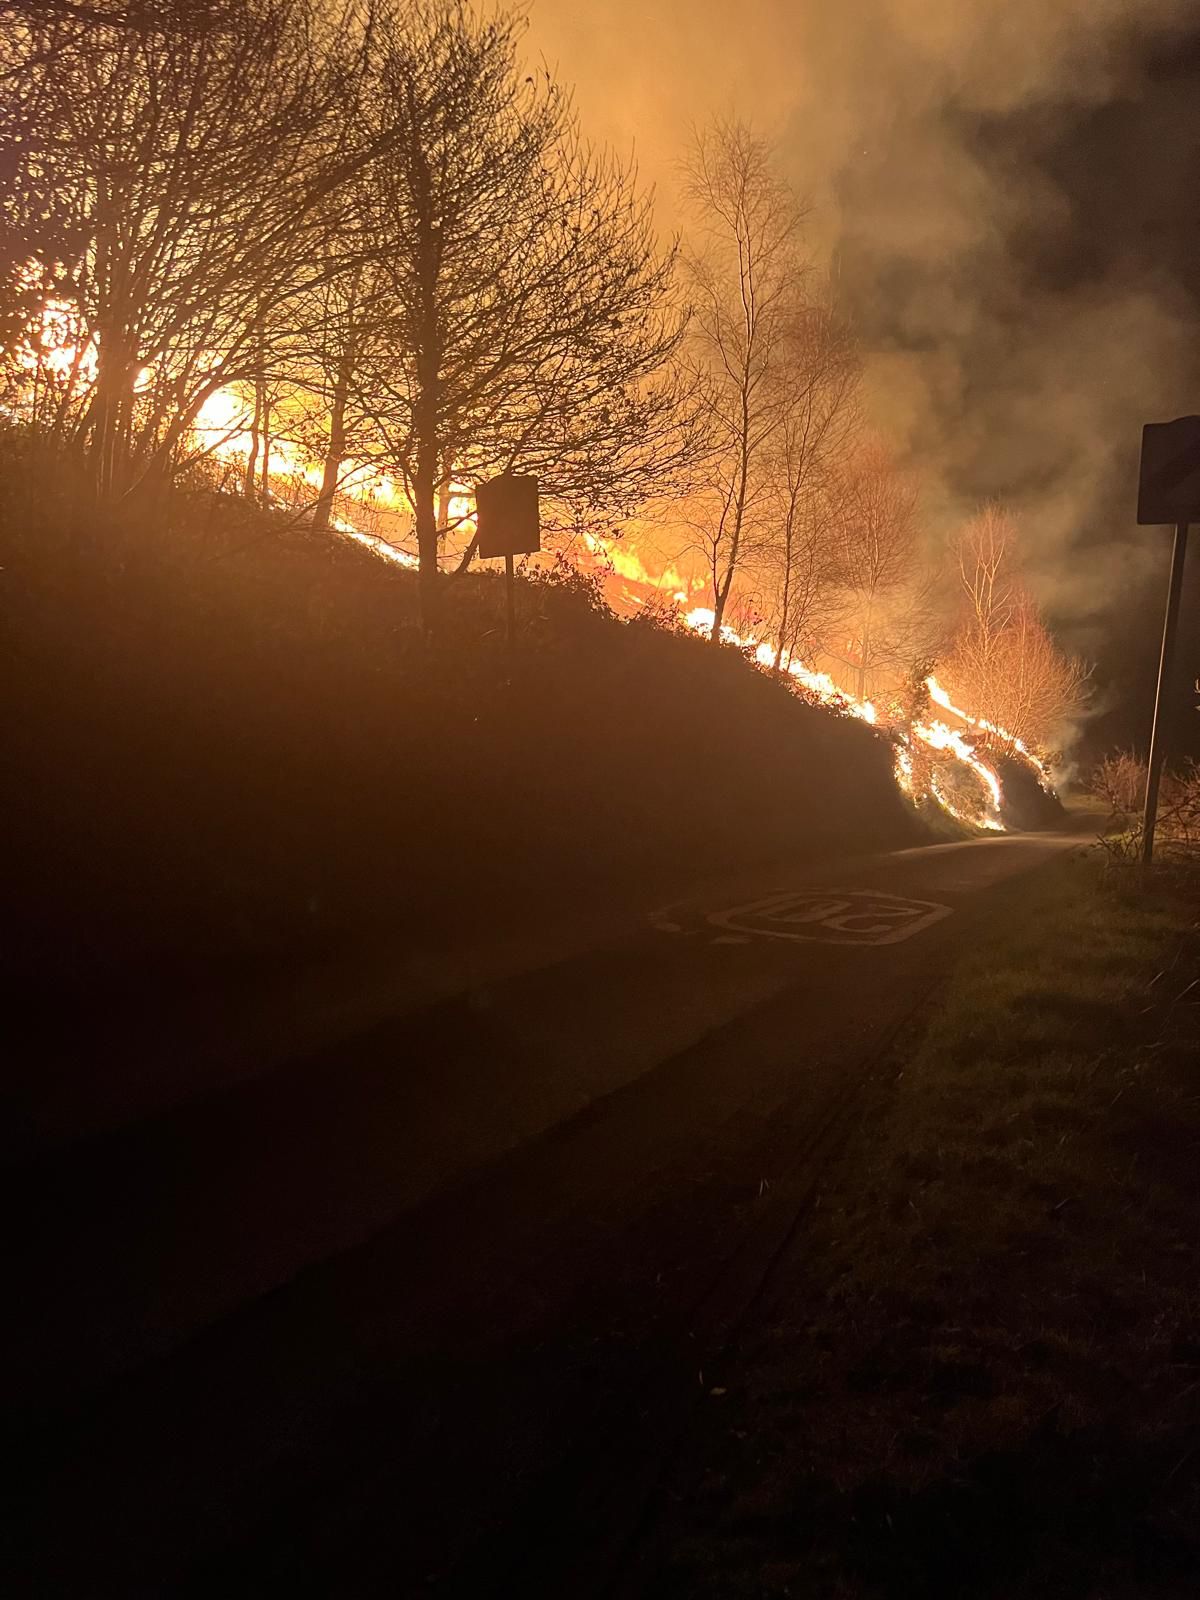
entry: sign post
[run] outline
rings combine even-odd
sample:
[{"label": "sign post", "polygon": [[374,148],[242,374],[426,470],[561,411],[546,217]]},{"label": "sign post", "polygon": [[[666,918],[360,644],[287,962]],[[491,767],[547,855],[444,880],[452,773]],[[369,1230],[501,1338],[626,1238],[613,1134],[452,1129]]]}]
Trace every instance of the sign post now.
[{"label": "sign post", "polygon": [[1148,765],[1143,825],[1142,862],[1148,867],[1152,859],[1156,824],[1158,795],[1165,754],[1165,721],[1163,704],[1164,684],[1169,683],[1172,666],[1188,534],[1188,523],[1176,524],[1165,615]]},{"label": "sign post", "polygon": [[1164,700],[1164,689],[1168,699],[1190,522],[1200,520],[1200,417],[1192,416],[1161,424],[1147,424],[1143,430],[1137,518],[1138,525],[1174,523],[1175,529],[1148,762],[1143,823],[1142,862],[1145,869],[1152,863],[1159,791],[1166,750],[1166,728],[1169,712]]},{"label": "sign post", "polygon": [[512,660],[515,654],[515,556],[510,552],[505,555],[507,645],[511,669]]},{"label": "sign post", "polygon": [[515,556],[535,553],[540,550],[540,527],[537,479],[533,476],[505,473],[489,482],[477,484],[476,494],[478,552],[481,559],[505,558],[507,638],[510,666],[515,653]]}]

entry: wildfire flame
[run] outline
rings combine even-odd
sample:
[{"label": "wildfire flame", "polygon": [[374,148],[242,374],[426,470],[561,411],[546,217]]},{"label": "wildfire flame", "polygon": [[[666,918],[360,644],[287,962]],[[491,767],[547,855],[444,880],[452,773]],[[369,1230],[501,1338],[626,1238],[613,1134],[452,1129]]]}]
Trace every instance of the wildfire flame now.
[{"label": "wildfire flame", "polygon": [[930,784],[935,798],[942,807],[959,820],[970,822],[993,831],[1004,831],[1004,826],[998,814],[1002,801],[1002,790],[999,777],[975,751],[965,738],[943,722],[935,721],[929,724],[913,724],[912,733],[932,750],[940,752],[949,751],[974,772],[981,781],[990,797],[991,811],[976,817],[965,816],[949,799],[939,785],[936,773],[931,774]]},{"label": "wildfire flame", "polygon": [[1040,784],[1046,789],[1048,774],[1046,766],[1029,748],[1025,742],[1000,725],[981,717],[976,717],[955,704],[949,693],[940,683],[934,675],[930,675],[924,682],[933,701],[967,724],[998,736],[1009,750],[1023,758],[1034,770]]},{"label": "wildfire flame", "polygon": [[[787,659],[781,663],[782,670],[822,701],[872,724],[878,721],[877,708],[869,701],[860,701],[853,695],[841,689],[829,675],[809,668],[794,659]],[[767,669],[775,667],[777,648],[771,641],[739,636],[729,625],[722,624],[721,640],[744,650],[752,650],[757,664]],[[696,607],[687,612],[684,619],[687,626],[697,632],[711,634],[715,620],[715,613],[712,608]]]},{"label": "wildfire flame", "polygon": [[[590,556],[602,566],[610,570],[627,583],[653,591],[657,594],[668,593],[678,605],[687,601],[690,589],[701,586],[702,579],[685,579],[673,564],[669,564],[664,571],[656,574],[649,570],[636,549],[607,540],[585,531],[583,535],[583,542]],[[629,597],[634,604],[641,603],[634,597]]]},{"label": "wildfire flame", "polygon": [[[970,815],[954,802],[932,772],[929,787],[938,804],[959,821],[995,832],[1006,831],[1000,816],[1003,789],[998,775],[975,749],[966,736],[939,719],[906,727],[895,725],[889,730],[896,741],[895,768],[898,785],[912,797],[914,790],[914,762],[908,743],[910,735],[935,753],[952,755],[978,777],[987,798],[987,808],[978,815]],[[831,676],[792,659],[781,662],[782,670],[821,702],[876,726],[880,714],[872,701],[861,700],[838,686]],[[778,647],[770,641],[740,635],[724,623],[720,633],[723,641],[752,653],[756,662],[765,669],[775,668]],[[711,608],[695,607],[685,614],[686,626],[705,635],[712,632],[716,615]],[[974,726],[987,726],[957,711],[945,690],[928,679],[932,698]]]},{"label": "wildfire flame", "polygon": [[[936,755],[951,756],[969,769],[981,783],[987,806],[980,815],[965,814],[931,768],[928,784],[932,796],[948,812],[963,822],[1002,832],[1000,778],[965,735],[940,720],[905,725],[895,718],[887,727],[895,749],[895,773],[898,786],[915,799],[916,778],[911,740],[916,740]],[[77,317],[67,303],[47,297],[35,333],[19,354],[23,365],[58,381],[95,382],[97,359],[94,339],[82,337]],[[782,653],[770,639],[745,636],[723,623],[720,638],[746,652],[765,670],[779,669],[817,701],[876,726],[881,720],[876,705],[841,688],[830,675]],[[655,578],[634,549],[606,544],[598,536],[584,535],[589,556],[625,582],[671,595],[689,629],[711,635],[716,617],[712,608],[700,606],[683,611],[696,580],[687,580],[672,566]],[[198,414],[192,430],[201,449],[219,458],[248,460],[255,446],[249,405],[230,387],[222,387],[208,397]],[[956,705],[947,689],[932,674],[924,681],[932,701],[968,727],[995,735],[1032,766],[1045,787],[1046,769],[1023,741],[1005,729]],[[391,478],[366,465],[345,462],[339,484],[342,495],[401,508],[405,499]],[[269,478],[285,478],[320,487],[323,469],[288,439],[271,439],[267,459],[258,469]],[[411,569],[418,567],[417,559],[380,536],[366,531],[343,515],[333,515],[331,525],[382,558]],[[472,495],[462,484],[452,484],[447,507],[452,524],[469,528],[473,520]],[[140,370],[134,389],[140,391],[153,380],[152,369]]]}]

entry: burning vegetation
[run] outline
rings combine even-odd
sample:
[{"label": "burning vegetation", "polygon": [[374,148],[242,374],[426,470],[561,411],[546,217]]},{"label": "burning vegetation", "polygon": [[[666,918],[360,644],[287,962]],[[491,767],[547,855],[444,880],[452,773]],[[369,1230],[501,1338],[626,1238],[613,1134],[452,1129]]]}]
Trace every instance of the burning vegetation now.
[{"label": "burning vegetation", "polygon": [[771,146],[741,122],[715,121],[697,132],[680,166],[687,221],[681,244],[664,246],[633,168],[587,143],[567,93],[547,71],[522,64],[520,20],[422,0],[254,0],[154,7],[0,7],[0,69],[10,90],[0,114],[0,199],[5,223],[0,295],[4,424],[30,461],[77,486],[77,515],[100,541],[115,518],[156,515],[167,538],[177,489],[199,481],[272,513],[274,525],[338,531],[418,574],[423,630],[436,633],[449,590],[475,563],[473,486],[506,469],[538,476],[550,549],[542,567],[564,560],[599,578],[619,615],[647,614],[740,650],[802,698],[850,714],[887,734],[901,790],[983,830],[1004,827],[1003,766],[1015,762],[1052,788],[1055,752],[1082,700],[1086,672],[1057,649],[1020,574],[1017,529],[998,506],[958,531],[923,524],[918,475],[874,429],[853,331],[805,237],[805,205],[779,174]]}]

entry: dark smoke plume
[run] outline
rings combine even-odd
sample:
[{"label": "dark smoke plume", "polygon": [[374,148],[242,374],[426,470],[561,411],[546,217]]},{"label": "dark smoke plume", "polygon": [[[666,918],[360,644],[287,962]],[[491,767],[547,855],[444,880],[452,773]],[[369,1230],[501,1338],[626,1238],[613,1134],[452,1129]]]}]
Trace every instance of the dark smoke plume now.
[{"label": "dark smoke plume", "polygon": [[677,0],[650,6],[639,0],[537,0],[530,40],[575,84],[585,124],[599,137],[637,153],[644,176],[657,184],[664,226],[676,222],[673,164],[690,121],[733,109],[778,136],[790,177],[813,199],[813,249],[827,260],[865,348],[873,417],[922,477],[930,538],[937,542],[984,500],[999,496],[1020,517],[1034,585],[1064,642],[1099,658],[1101,687],[1140,708],[1156,630],[1166,536],[1132,522],[1140,424],[1200,408],[1200,17],[1192,0],[753,0]]}]

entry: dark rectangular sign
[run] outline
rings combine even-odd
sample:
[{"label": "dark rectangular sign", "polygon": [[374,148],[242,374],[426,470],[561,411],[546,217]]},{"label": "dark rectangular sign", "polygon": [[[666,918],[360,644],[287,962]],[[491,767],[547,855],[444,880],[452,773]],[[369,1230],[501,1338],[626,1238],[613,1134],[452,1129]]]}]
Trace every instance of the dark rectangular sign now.
[{"label": "dark rectangular sign", "polygon": [[507,473],[476,487],[478,554],[483,559],[536,553],[540,548],[540,528],[537,477]]},{"label": "dark rectangular sign", "polygon": [[1200,416],[1186,416],[1170,422],[1144,425],[1138,493],[1137,522],[1142,525],[1187,524],[1200,521]]}]

